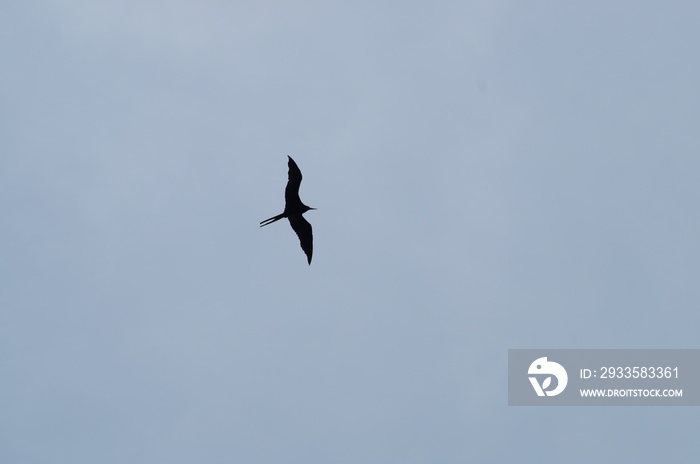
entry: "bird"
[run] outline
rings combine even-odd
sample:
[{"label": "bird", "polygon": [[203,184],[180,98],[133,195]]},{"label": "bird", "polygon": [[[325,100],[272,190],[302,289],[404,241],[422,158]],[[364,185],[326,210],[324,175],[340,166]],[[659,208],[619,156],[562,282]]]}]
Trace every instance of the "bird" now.
[{"label": "bird", "polygon": [[285,207],[282,213],[260,222],[260,227],[266,226],[283,218],[287,218],[292,228],[299,238],[301,247],[307,257],[308,264],[311,264],[313,248],[313,241],[312,226],[302,215],[307,211],[316,209],[303,204],[299,196],[299,189],[302,178],[302,173],[294,160],[288,155],[288,181],[285,191]]}]

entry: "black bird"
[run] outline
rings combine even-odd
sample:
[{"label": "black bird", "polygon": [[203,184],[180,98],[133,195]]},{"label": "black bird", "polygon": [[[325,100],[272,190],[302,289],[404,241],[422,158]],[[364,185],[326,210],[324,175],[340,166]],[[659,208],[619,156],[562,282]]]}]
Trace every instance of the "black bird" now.
[{"label": "black bird", "polygon": [[306,211],[317,209],[304,205],[301,201],[298,193],[302,177],[301,172],[294,160],[288,156],[288,182],[285,191],[285,207],[283,213],[265,220],[260,223],[260,227],[267,225],[286,217],[289,221],[291,226],[299,238],[301,246],[307,257],[309,266],[311,262],[313,249],[313,242],[312,227],[302,216]]}]

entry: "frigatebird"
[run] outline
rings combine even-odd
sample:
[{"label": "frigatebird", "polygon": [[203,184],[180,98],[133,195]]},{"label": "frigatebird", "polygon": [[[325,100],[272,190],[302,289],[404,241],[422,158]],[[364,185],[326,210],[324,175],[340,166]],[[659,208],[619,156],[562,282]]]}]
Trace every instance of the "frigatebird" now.
[{"label": "frigatebird", "polygon": [[288,155],[288,182],[285,191],[285,207],[283,213],[260,222],[260,227],[270,224],[286,217],[289,221],[292,228],[299,238],[301,247],[306,255],[310,266],[312,257],[313,245],[312,227],[302,216],[306,211],[317,209],[304,205],[301,200],[298,193],[302,177],[301,172],[294,160]]}]

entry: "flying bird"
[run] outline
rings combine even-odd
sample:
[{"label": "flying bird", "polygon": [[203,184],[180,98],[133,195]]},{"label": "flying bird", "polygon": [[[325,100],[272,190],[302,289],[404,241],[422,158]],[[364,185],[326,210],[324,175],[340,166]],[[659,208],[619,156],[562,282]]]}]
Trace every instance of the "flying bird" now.
[{"label": "flying bird", "polygon": [[292,228],[299,238],[301,247],[307,257],[309,266],[311,262],[313,249],[313,243],[312,226],[306,221],[302,215],[307,211],[317,209],[304,205],[301,200],[298,193],[302,177],[301,172],[294,160],[288,156],[288,182],[285,191],[285,207],[282,213],[260,222],[260,228],[286,217],[289,221]]}]

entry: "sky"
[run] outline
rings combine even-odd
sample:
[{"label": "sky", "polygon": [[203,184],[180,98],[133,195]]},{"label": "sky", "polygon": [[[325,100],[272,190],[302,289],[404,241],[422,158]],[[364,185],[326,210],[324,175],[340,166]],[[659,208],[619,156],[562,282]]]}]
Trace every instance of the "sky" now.
[{"label": "sky", "polygon": [[[413,2],[44,0],[0,3],[0,461],[4,463],[444,463],[566,460],[570,462],[698,462],[699,410],[689,407],[510,407],[506,404],[508,348],[698,348],[700,149],[699,5],[694,2],[523,2],[507,1]],[[310,267],[286,220],[261,229],[258,222],[283,211],[288,155],[294,158],[304,175],[300,193],[314,231],[314,256]]]}]

